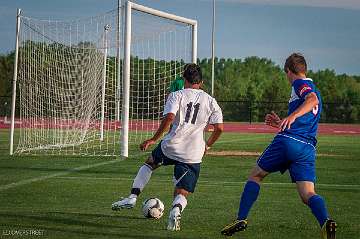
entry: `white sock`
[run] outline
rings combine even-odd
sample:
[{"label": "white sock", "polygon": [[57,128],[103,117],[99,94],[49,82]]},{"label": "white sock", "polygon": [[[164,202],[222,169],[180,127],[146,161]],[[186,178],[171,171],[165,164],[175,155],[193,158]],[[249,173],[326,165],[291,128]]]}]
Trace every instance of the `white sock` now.
[{"label": "white sock", "polygon": [[140,189],[140,193],[149,181],[151,177],[152,171],[151,167],[149,165],[145,164],[142,166],[141,166],[137,174],[137,175],[134,180],[132,188],[136,188]]},{"label": "white sock", "polygon": [[138,195],[134,194],[130,194],[128,198],[137,198]]},{"label": "white sock", "polygon": [[173,203],[172,204],[173,208],[176,205],[181,205],[181,213],[184,210],[187,205],[187,201],[186,197],[181,194],[178,194],[174,199]]}]

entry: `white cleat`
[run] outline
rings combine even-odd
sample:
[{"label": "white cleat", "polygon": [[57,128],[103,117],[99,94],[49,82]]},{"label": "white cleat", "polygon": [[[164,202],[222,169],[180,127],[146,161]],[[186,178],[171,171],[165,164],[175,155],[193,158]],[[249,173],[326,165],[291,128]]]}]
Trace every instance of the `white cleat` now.
[{"label": "white cleat", "polygon": [[135,197],[132,198],[128,197],[126,198],[120,198],[120,200],[112,204],[112,210],[116,210],[115,211],[123,209],[130,209],[134,207],[136,203],[137,198]]},{"label": "white cleat", "polygon": [[170,211],[170,215],[169,216],[167,230],[174,231],[179,231],[180,229],[180,224],[181,216],[180,209],[179,207],[175,207]]}]

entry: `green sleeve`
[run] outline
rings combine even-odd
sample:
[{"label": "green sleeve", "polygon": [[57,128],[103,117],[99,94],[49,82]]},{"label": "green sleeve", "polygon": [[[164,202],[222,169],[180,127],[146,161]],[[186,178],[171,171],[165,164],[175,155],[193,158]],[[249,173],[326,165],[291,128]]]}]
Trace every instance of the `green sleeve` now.
[{"label": "green sleeve", "polygon": [[172,82],[170,86],[170,92],[174,92],[180,90],[182,90],[184,87],[184,82],[182,78],[183,77],[178,77],[173,81]]}]

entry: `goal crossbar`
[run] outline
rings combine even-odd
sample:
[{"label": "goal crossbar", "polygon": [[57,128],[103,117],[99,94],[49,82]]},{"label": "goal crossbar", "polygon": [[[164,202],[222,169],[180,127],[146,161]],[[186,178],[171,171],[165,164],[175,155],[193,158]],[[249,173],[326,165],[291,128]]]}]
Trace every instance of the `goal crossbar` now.
[{"label": "goal crossbar", "polygon": [[188,24],[192,26],[192,62],[196,64],[197,58],[197,22],[198,21],[178,16],[165,12],[157,10],[147,7],[128,1],[127,0],[125,11],[125,36],[124,49],[125,47],[124,55],[123,88],[123,113],[122,117],[124,126],[121,131],[121,138],[122,144],[121,155],[128,158],[128,153],[129,125],[129,107],[130,85],[130,74],[131,42],[132,24],[131,26],[132,18],[132,10],[136,10],[153,15],[159,17],[183,23]]},{"label": "goal crossbar", "polygon": [[[197,21],[134,3],[127,0],[124,5],[102,15],[84,19],[64,21],[41,20],[24,16],[19,8],[17,15],[15,54],[10,136],[10,154],[50,154],[120,156],[129,157],[129,144],[134,145],[149,137],[158,127],[171,81],[180,76],[186,63],[197,63]],[[14,137],[18,140],[16,145]],[[15,96],[18,91],[19,97]]]}]

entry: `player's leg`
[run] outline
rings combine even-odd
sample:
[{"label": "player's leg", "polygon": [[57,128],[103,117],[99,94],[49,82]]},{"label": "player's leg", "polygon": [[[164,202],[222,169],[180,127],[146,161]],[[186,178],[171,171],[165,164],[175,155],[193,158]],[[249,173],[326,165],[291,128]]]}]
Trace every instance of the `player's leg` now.
[{"label": "player's leg", "polygon": [[238,220],[246,220],[250,210],[255,201],[256,201],[259,194],[260,188],[260,184],[261,182],[269,173],[260,168],[257,164],[251,172],[247,182],[244,187],[240,202],[238,214]]},{"label": "player's leg", "polygon": [[337,226],[335,221],[329,218],[329,215],[326,206],[325,201],[320,195],[316,194],[314,187],[314,183],[307,181],[297,181],[296,183],[299,194],[304,204],[306,204],[311,210],[313,214],[319,223],[322,230],[322,238],[327,239],[335,239],[336,228]]},{"label": "player's leg", "polygon": [[150,156],[146,161],[139,169],[135,178],[134,179],[132,187],[129,196],[124,198],[120,198],[120,200],[113,203],[112,206],[112,210],[129,209],[133,208],[136,204],[137,198],[140,194],[149,181],[151,177],[152,173],[152,171],[159,167],[160,166],[155,164],[152,156]]},{"label": "player's leg", "polygon": [[245,230],[247,226],[247,218],[251,208],[257,199],[259,194],[261,181],[266,177],[269,173],[260,168],[257,164],[251,172],[247,182],[246,183],[241,197],[240,202],[237,219],[233,222],[227,225],[222,229],[221,234],[225,235],[230,236],[236,232]]},{"label": "player's leg", "polygon": [[335,221],[329,219],[329,217],[325,202],[323,198],[315,192],[315,188],[314,183],[316,179],[315,170],[315,149],[312,145],[304,143],[298,142],[291,142],[289,146],[291,154],[294,157],[289,169],[290,174],[293,181],[296,182],[298,192],[302,202],[308,206],[317,220],[319,224],[322,229],[322,235],[324,239],[331,239],[335,238],[336,225]]},{"label": "player's leg", "polygon": [[135,205],[138,197],[151,178],[152,172],[156,169],[162,164],[163,160],[161,148],[160,143],[153,151],[152,153],[145,162],[139,169],[135,178],[134,179],[130,194],[128,197],[122,198],[112,204],[112,210],[129,209],[133,208]]},{"label": "player's leg", "polygon": [[174,199],[172,205],[172,207],[169,214],[169,218],[167,228],[169,230],[176,231],[180,230],[180,226],[181,214],[187,205],[187,197],[189,193],[189,192],[184,189],[180,188],[176,188],[174,191]]},{"label": "player's leg", "polygon": [[200,171],[200,164],[192,164],[176,163],[174,169],[174,185],[175,183],[174,198],[171,210],[170,210],[167,228],[169,230],[176,231],[180,230],[180,225],[181,215],[187,205],[187,197],[189,194],[194,192],[199,175]]},{"label": "player's leg", "polygon": [[275,137],[273,141],[264,152],[257,161],[257,165],[253,168],[244,187],[240,202],[237,219],[233,222],[227,225],[222,229],[221,233],[224,235],[230,236],[238,231],[244,231],[247,226],[247,218],[251,208],[257,199],[259,194],[261,181],[266,177],[269,173],[279,171],[283,172],[286,168],[286,163],[284,160],[284,145],[281,138]]}]

